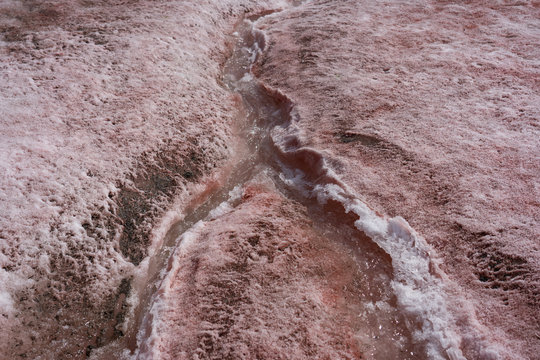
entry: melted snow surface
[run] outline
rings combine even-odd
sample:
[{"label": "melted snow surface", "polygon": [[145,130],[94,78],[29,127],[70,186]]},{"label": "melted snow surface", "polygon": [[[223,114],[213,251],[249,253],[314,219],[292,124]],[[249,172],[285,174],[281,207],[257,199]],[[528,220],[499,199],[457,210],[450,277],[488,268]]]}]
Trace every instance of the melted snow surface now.
[{"label": "melted snow surface", "polygon": [[[476,320],[475,314],[467,308],[467,302],[451,291],[457,288],[438,267],[431,253],[432,249],[401,217],[389,218],[376,214],[328,167],[324,153],[301,145],[300,116],[289,99],[278,91],[270,89],[246,76],[267,42],[265,35],[245,21],[234,34],[241,38],[225,68],[225,76],[232,89],[242,94],[248,118],[255,128],[245,135],[255,154],[255,164],[264,169],[257,177],[231,192],[231,199],[219,205],[180,237],[138,336],[139,346],[134,358],[210,357],[215,358],[256,356],[300,359],[323,356],[346,358],[359,356],[376,359],[399,358],[465,359],[463,349],[480,359],[498,359],[505,351],[483,338],[486,331]],[[325,300],[337,280],[331,272],[353,275],[354,285],[349,292],[333,291],[331,297],[336,303],[347,304],[345,313],[335,313]],[[344,250],[337,258],[329,248],[322,249],[317,259],[309,257],[307,248],[320,246],[321,242],[330,246],[352,246],[353,258],[350,270],[335,270],[347,262]],[[325,277],[309,276],[314,261],[320,266],[333,268],[322,271]],[[299,335],[295,327],[299,319],[302,326],[318,330]],[[307,212],[312,222],[309,231],[301,225]],[[302,205],[284,198],[284,193],[300,201]],[[336,343],[333,333],[346,334]],[[346,320],[356,312],[359,322]],[[467,346],[467,341],[475,341],[474,350]],[[325,317],[340,318],[339,325]],[[342,349],[343,340],[350,345]],[[363,273],[363,281],[355,277]],[[298,283],[299,274],[305,284]],[[264,310],[271,309],[271,318]],[[312,310],[303,307],[311,303]]]},{"label": "melted snow surface", "polygon": [[[195,195],[203,192],[226,166],[232,152],[231,135],[236,112],[235,100],[219,83],[220,72],[227,53],[226,35],[243,12],[279,7],[280,1],[221,1],[115,2],[99,3],[56,0],[36,3],[2,2],[0,9],[0,52],[2,59],[0,75],[0,153],[0,289],[1,317],[0,353],[10,357],[83,358],[94,349],[122,335],[126,328],[126,294],[130,293],[130,278],[144,271],[145,258],[152,249],[153,234],[159,235],[159,221],[168,209],[183,209]],[[173,222],[177,215],[165,217],[164,222]]]},{"label": "melted snow surface", "polygon": [[[540,344],[538,336],[540,285],[539,205],[540,159],[538,70],[540,33],[538,26],[539,8],[533,1],[487,3],[477,0],[461,4],[433,1],[346,1],[338,2],[312,1],[292,11],[265,18],[257,25],[267,33],[267,50],[255,67],[255,74],[267,84],[287,95],[295,105],[298,121],[291,127],[273,131],[286,143],[293,133],[297,143],[323,154],[328,165],[347,186],[347,191],[378,212],[406,219],[440,255],[442,269],[462,288],[451,291],[465,294],[473,305],[450,305],[466,312],[472,310],[487,330],[485,338],[510,350],[506,358],[536,358]],[[471,358],[478,358],[477,339],[464,337],[463,342]],[[373,230],[384,231],[388,224],[374,225]],[[359,224],[369,232],[372,224]]]},{"label": "melted snow surface", "polygon": [[533,357],[538,353],[539,259],[539,134],[538,127],[539,8],[532,1],[458,4],[424,1],[290,1],[258,1],[76,2],[57,0],[38,3],[5,1],[0,4],[0,95],[0,209],[0,357],[53,359],[74,358],[249,358],[488,359]]}]

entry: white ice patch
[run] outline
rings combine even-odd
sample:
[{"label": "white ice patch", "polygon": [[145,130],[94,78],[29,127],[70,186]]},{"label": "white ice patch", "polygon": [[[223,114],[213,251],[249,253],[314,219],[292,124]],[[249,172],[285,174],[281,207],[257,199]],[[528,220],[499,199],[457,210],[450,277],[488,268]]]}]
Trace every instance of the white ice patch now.
[{"label": "white ice patch", "polygon": [[233,210],[233,203],[241,198],[243,194],[243,190],[241,186],[235,186],[229,193],[229,199],[223,202],[209,212],[207,219],[210,220],[215,219],[228,213]]},{"label": "white ice patch", "polygon": [[[252,66],[254,65],[256,61],[258,56],[261,54],[264,49],[264,44],[266,41],[265,34],[259,30],[257,29],[252,25],[251,27],[252,29],[252,35],[255,40],[252,47],[250,51],[252,55],[250,59],[250,65],[249,72],[251,73]],[[261,38],[263,42],[261,44]]]},{"label": "white ice patch", "polygon": [[[6,271],[0,267],[0,320],[10,318],[12,318],[13,314],[17,311],[15,302],[12,295],[20,289],[30,286],[35,282],[33,280],[20,276],[16,273]],[[3,260],[0,256],[0,266]]]},{"label": "white ice patch", "polygon": [[252,77],[251,73],[245,73],[243,77],[238,81],[243,82],[251,82],[253,79],[253,75]]},{"label": "white ice patch", "polygon": [[3,289],[0,289],[0,312],[2,315],[9,316],[6,314],[8,314],[12,313],[13,309],[14,302],[11,296],[11,294]]},{"label": "white ice patch", "polygon": [[279,174],[280,180],[288,186],[295,188],[304,196],[307,197],[310,195],[308,183],[305,178],[305,176],[303,172],[299,170],[295,169],[290,169],[282,165],[282,172]]}]

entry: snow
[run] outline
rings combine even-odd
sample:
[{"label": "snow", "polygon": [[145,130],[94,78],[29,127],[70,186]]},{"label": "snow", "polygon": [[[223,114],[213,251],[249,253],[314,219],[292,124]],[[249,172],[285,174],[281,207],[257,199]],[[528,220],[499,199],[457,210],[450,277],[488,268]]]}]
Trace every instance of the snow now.
[{"label": "snow", "polygon": [[[132,357],[137,359],[156,358],[160,359],[189,358],[194,356],[235,357],[247,357],[256,353],[266,357],[276,356],[302,359],[320,355],[342,358],[359,356],[368,350],[394,357],[408,345],[394,309],[388,305],[385,289],[377,302],[377,310],[366,308],[369,314],[360,314],[356,311],[363,307],[363,298],[374,296],[364,293],[369,285],[364,283],[366,277],[373,276],[359,269],[349,253],[335,238],[321,238],[306,215],[306,211],[299,203],[283,198],[265,170],[242,186],[243,195],[239,203],[218,217],[209,216],[184,233],[179,240],[179,247],[171,257],[166,274],[153,301],[147,324],[139,334],[140,350]],[[382,321],[377,329],[370,329],[366,322]],[[388,334],[388,336],[370,336],[370,334]],[[352,293],[360,296],[350,299]],[[373,259],[377,264],[381,259]]]},{"label": "snow", "polygon": [[[132,359],[155,359],[161,353],[160,349],[164,346],[162,342],[163,333],[167,333],[166,322],[160,314],[163,311],[167,311],[167,306],[166,304],[169,299],[170,293],[169,289],[175,285],[174,280],[180,269],[182,262],[188,255],[195,245],[198,237],[205,226],[205,221],[199,221],[191,228],[182,234],[182,235],[177,241],[177,246],[175,251],[171,257],[167,269],[163,273],[163,279],[159,286],[159,290],[155,297],[152,301],[152,305],[143,322],[142,330],[137,334],[138,348]],[[165,320],[169,319],[165,316]]]},{"label": "snow", "polygon": [[[0,340],[0,353],[34,357],[39,350],[58,357],[84,353],[92,346],[111,339],[79,339],[89,331],[97,334],[109,324],[98,315],[114,306],[123,279],[130,279],[154,242],[159,245],[160,223],[170,207],[180,211],[213,179],[217,178],[233,152],[231,129],[236,110],[234,99],[218,82],[226,53],[227,37],[240,13],[284,5],[279,1],[225,1],[221,2],[175,1],[163,3],[80,3],[62,0],[30,4],[4,0],[0,7],[0,55],[2,59],[0,89],[0,175],[0,253],[2,257],[2,299],[11,329]],[[122,214],[122,198],[127,198],[138,193],[147,212],[136,226],[149,243],[140,245],[140,258],[129,257],[119,244],[125,222],[119,218]],[[185,173],[187,180],[178,175],[176,188],[158,196],[150,197],[146,178],[156,169],[186,166],[191,160],[196,169]],[[12,282],[19,278],[33,279],[15,286]],[[49,312],[48,318],[37,322],[41,311]],[[30,338],[32,330],[42,335]],[[8,339],[15,337],[21,341],[16,344]],[[12,298],[25,299],[12,304]],[[91,311],[85,303],[93,304]]]},{"label": "snow", "polygon": [[207,217],[210,219],[215,219],[228,213],[233,209],[234,202],[238,201],[242,197],[243,193],[242,187],[239,185],[237,185],[229,192],[229,196],[228,200],[221,203],[215,208],[210,211]]},{"label": "snow", "polygon": [[456,324],[452,314],[449,310],[444,297],[443,283],[431,273],[433,265],[429,256],[429,249],[425,241],[414,232],[403,218],[382,219],[358,199],[350,200],[351,195],[346,193],[336,184],[314,189],[320,202],[324,204],[329,199],[342,203],[347,212],[351,211],[360,217],[355,223],[358,229],[364,232],[391,256],[394,273],[392,284],[399,303],[405,313],[414,315],[418,322],[422,324],[421,330],[414,333],[418,342],[426,341],[428,345],[427,355],[431,359],[445,359],[443,351],[452,353],[455,359],[464,359],[460,349],[460,336],[455,332]]},{"label": "snow", "polygon": [[[295,10],[264,19],[256,24],[267,33],[267,50],[255,68],[255,75],[269,87],[285,93],[299,115],[290,132],[303,147],[324,155],[325,161],[338,176],[341,188],[351,196],[344,199],[351,212],[355,198],[383,217],[384,221],[371,217],[364,207],[360,205],[358,226],[371,235],[391,230],[384,222],[394,219],[393,230],[404,247],[406,243],[398,234],[408,235],[397,219],[404,218],[428,244],[449,279],[449,291],[473,304],[466,312],[470,322],[469,330],[460,331],[463,352],[470,358],[493,358],[496,351],[511,359],[528,358],[537,353],[538,342],[532,319],[538,319],[539,257],[538,197],[540,135],[538,129],[538,47],[531,46],[540,40],[537,24],[538,9],[530,0],[509,5],[474,2],[456,5],[427,1],[385,1],[377,4],[365,1],[347,1],[340,3],[313,1]],[[476,333],[475,327],[481,329],[478,336],[496,350],[480,350],[467,332]],[[338,186],[321,188],[325,196],[339,196]],[[408,263],[398,255],[414,257],[414,250],[395,253],[397,262]],[[275,131],[276,145],[287,136],[286,131]],[[429,280],[424,288],[425,296],[434,291]],[[461,309],[451,296],[447,307]],[[413,264],[426,268],[420,257]],[[461,312],[454,311],[455,318],[461,322]],[[446,335],[439,335],[442,344]]]},{"label": "snow", "polygon": [[[338,201],[349,215],[356,214],[355,226],[391,256],[391,287],[418,343],[427,343],[428,358],[526,358],[538,349],[536,329],[539,278],[538,237],[539,164],[538,93],[538,8],[533,2],[445,4],[431,1],[327,2],[313,0],[287,13],[275,13],[257,21],[251,56],[255,76],[290,110],[289,118],[270,132],[283,169],[282,182],[321,204]],[[6,0],[0,3],[0,127],[0,327],[0,354],[34,359],[42,352],[56,358],[81,356],[125,333],[152,265],[149,257],[158,254],[170,226],[222,182],[238,151],[234,136],[238,101],[221,83],[222,68],[231,45],[229,35],[241,14],[286,7],[287,1],[179,1],[98,4],[57,0],[31,4]],[[142,358],[179,345],[170,326],[217,343],[220,334],[203,322],[202,329],[182,325],[186,286],[181,282],[193,274],[184,265],[195,259],[218,271],[234,257],[222,235],[236,226],[246,231],[238,237],[246,243],[256,230],[258,216],[289,227],[293,233],[267,232],[283,255],[276,263],[292,261],[288,238],[316,238],[299,210],[260,179],[250,185],[233,189],[230,200],[220,204],[181,238],[157,295],[139,340]],[[279,291],[304,291],[311,311],[298,299],[259,298],[256,286],[248,295],[263,311],[284,306],[284,319],[296,323],[287,306],[302,310],[313,326],[301,335],[320,344],[334,335],[325,333],[319,309],[330,309],[335,295],[319,283],[292,277]],[[267,340],[278,333],[267,314],[245,307],[265,336],[246,332],[268,349]],[[247,253],[247,263],[273,267],[268,253]],[[280,203],[302,226],[301,231],[275,207],[264,213],[263,206]],[[213,277],[199,273],[191,285],[196,288]],[[372,304],[372,310],[389,311],[389,302],[381,300]],[[250,344],[237,340],[238,352],[248,351]],[[244,74],[238,82],[253,83],[251,74]],[[223,279],[238,284],[237,274]],[[325,284],[342,281],[347,272]]]}]

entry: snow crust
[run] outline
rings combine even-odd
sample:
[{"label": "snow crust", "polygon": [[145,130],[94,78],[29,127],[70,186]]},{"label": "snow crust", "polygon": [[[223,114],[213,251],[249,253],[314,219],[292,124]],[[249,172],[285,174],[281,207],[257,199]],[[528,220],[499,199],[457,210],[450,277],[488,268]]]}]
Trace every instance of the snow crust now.
[{"label": "snow crust", "polygon": [[[14,1],[3,1],[0,7],[0,55],[2,59],[0,75],[0,177],[0,283],[1,315],[0,355],[12,358],[46,355],[51,358],[82,356],[109,341],[125,329],[125,322],[115,309],[127,290],[125,284],[147,266],[144,257],[148,246],[159,241],[159,222],[171,205],[180,212],[225,167],[235,145],[231,143],[231,130],[236,114],[236,102],[218,80],[227,54],[227,36],[241,13],[259,11],[284,5],[282,1],[189,1],[121,3],[76,2],[56,0],[32,4]],[[146,244],[141,244],[142,258],[130,258],[119,244],[125,228],[132,225],[144,234]],[[177,182],[175,187],[152,195],[152,180],[174,168],[190,167],[164,180]],[[128,218],[138,213],[139,222],[133,225]],[[102,312],[115,319],[103,318]],[[44,320],[41,311],[49,314]]]},{"label": "snow crust", "polygon": [[[144,326],[139,336],[139,349],[133,359],[162,359],[202,357],[219,358],[229,357],[250,358],[254,353],[266,358],[310,359],[314,356],[335,356],[339,358],[356,358],[372,353],[399,355],[408,342],[400,317],[394,318],[395,312],[388,303],[389,299],[384,289],[376,306],[368,300],[377,287],[365,279],[374,275],[362,271],[335,239],[321,238],[306,217],[305,210],[301,205],[286,199],[277,190],[269,175],[264,171],[240,188],[232,192],[229,200],[217,206],[216,209],[229,209],[216,217],[211,215],[196,224],[179,238],[178,248],[172,256]],[[378,321],[368,318],[373,316],[380,321],[379,329],[370,329],[366,322]],[[374,336],[384,327],[386,336]]]},{"label": "snow crust", "polygon": [[[451,349],[460,341],[466,358],[533,358],[538,351],[537,328],[539,289],[538,225],[538,7],[531,1],[504,4],[475,1],[466,4],[441,3],[435,1],[345,1],[337,4],[316,0],[288,13],[265,18],[256,25],[267,33],[267,50],[254,68],[255,75],[271,88],[278,89],[294,103],[299,119],[288,129],[287,126],[273,130],[275,141],[284,150],[295,150],[297,158],[303,148],[304,154],[318,152],[340,180],[336,184],[348,195],[344,200],[351,212],[359,211],[358,227],[371,234],[388,234],[381,246],[393,251],[398,265],[406,267],[409,258],[418,271],[429,268],[430,261],[422,260],[424,250],[428,253],[435,249],[440,266],[449,278],[445,291],[453,295],[443,300],[441,308],[450,310],[453,320],[443,313],[435,316],[456,323],[458,329],[465,323],[468,330],[451,330],[447,335],[437,333],[441,327],[439,320],[426,326],[426,333],[418,335],[431,337],[429,327],[442,345],[438,351],[445,356],[462,356]],[[422,249],[424,241],[409,236],[398,218],[402,216],[430,245],[427,249],[400,252],[391,247],[390,237],[403,246],[414,243]],[[437,287],[430,287],[440,275],[434,275],[421,286],[425,297],[437,301]],[[396,284],[404,299],[417,296],[417,289],[410,283]],[[367,210],[354,199],[389,217],[364,217]],[[402,305],[413,313],[421,314],[414,301],[404,300]],[[283,175],[293,183],[303,181],[301,172]],[[325,199],[339,196],[322,187]],[[314,173],[332,178],[321,169]],[[453,338],[452,331],[457,331],[462,338]]]}]

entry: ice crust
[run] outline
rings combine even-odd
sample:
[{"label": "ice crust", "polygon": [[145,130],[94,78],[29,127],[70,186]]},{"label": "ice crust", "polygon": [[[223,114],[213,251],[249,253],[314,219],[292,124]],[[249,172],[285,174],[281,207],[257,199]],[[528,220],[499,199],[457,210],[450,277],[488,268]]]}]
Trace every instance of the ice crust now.
[{"label": "ice crust", "polygon": [[[476,359],[520,358],[538,351],[533,325],[538,297],[538,108],[537,77],[539,32],[532,17],[539,11],[532,2],[500,5],[475,2],[459,5],[425,1],[380,3],[311,1],[297,13],[274,14],[256,24],[270,33],[253,32],[264,40],[251,51],[255,72],[280,101],[289,100],[290,122],[274,127],[271,135],[283,163],[282,181],[321,203],[336,202],[358,217],[354,225],[374,240],[392,259],[393,275],[392,288],[417,340],[426,344],[429,359],[464,359],[463,348]],[[232,129],[237,103],[218,81],[227,46],[227,35],[240,12],[252,13],[286,6],[284,1],[177,1],[158,3],[87,5],[66,1],[49,1],[33,6],[7,1],[0,3],[0,54],[3,58],[0,86],[0,174],[0,327],[0,357],[83,357],[108,341],[100,333],[124,331],[138,299],[135,290],[122,305],[126,280],[144,281],[150,257],[158,251],[168,227],[182,216],[183,210],[216,183],[234,151]],[[168,320],[174,318],[176,302],[175,277],[206,236],[220,237],[212,224],[227,220],[245,193],[237,187],[231,197],[181,237],[139,337],[139,358],[154,358],[168,346],[180,357]],[[171,192],[157,192],[148,205],[148,214],[137,226],[146,229],[147,242],[132,256],[118,246],[126,221],[120,219],[122,193],[127,204],[133,195],[149,192],[147,175],[171,171],[170,156],[185,176]],[[319,304],[323,295],[311,292],[309,301]],[[206,329],[205,337],[219,339],[216,330]],[[407,218],[423,236],[418,235],[398,213]],[[305,168],[288,167],[290,158]],[[237,80],[247,83],[254,79],[248,74]],[[323,327],[314,327],[313,337],[323,333]],[[266,43],[268,52],[257,60]],[[385,301],[372,306],[384,310]],[[220,252],[215,242],[210,249]]]},{"label": "ice crust", "polygon": [[[123,315],[114,315],[132,277],[144,272],[149,247],[158,245],[163,227],[174,220],[167,210],[181,211],[216,179],[227,165],[235,146],[230,143],[236,112],[236,102],[218,81],[227,50],[227,36],[241,12],[256,12],[285,5],[283,1],[186,1],[122,3],[79,2],[56,0],[32,3],[4,1],[0,7],[0,55],[2,59],[0,81],[0,175],[0,292],[1,312],[0,357],[18,358],[42,356],[46,359],[84,356],[125,330]],[[132,224],[142,239],[135,253],[119,245],[124,230]],[[160,192],[159,185],[169,186]]]},{"label": "ice crust", "polygon": [[[538,8],[530,1],[508,4],[475,1],[465,4],[442,3],[433,1],[385,1],[381,3],[362,1],[327,2],[313,1],[298,9],[263,19],[257,25],[267,33],[267,50],[254,68],[255,75],[270,88],[278,89],[294,103],[299,120],[294,124],[273,130],[275,141],[284,151],[293,148],[318,152],[337,175],[346,194],[357,194],[346,199],[351,207],[355,197],[379,214],[389,214],[388,219],[403,217],[436,251],[436,261],[448,276],[446,291],[454,295],[445,299],[458,327],[468,323],[460,333],[464,354],[469,358],[534,358],[540,347],[536,329],[540,283],[538,187],[538,101],[538,48],[529,46],[540,39],[537,26]],[[369,234],[388,232],[389,222],[367,218],[357,224]],[[284,174],[292,183],[302,181],[302,173]],[[329,177],[317,169],[317,176]],[[429,293],[431,279],[424,289]],[[454,303],[460,297],[468,301]],[[483,349],[480,344],[493,344]]]}]

